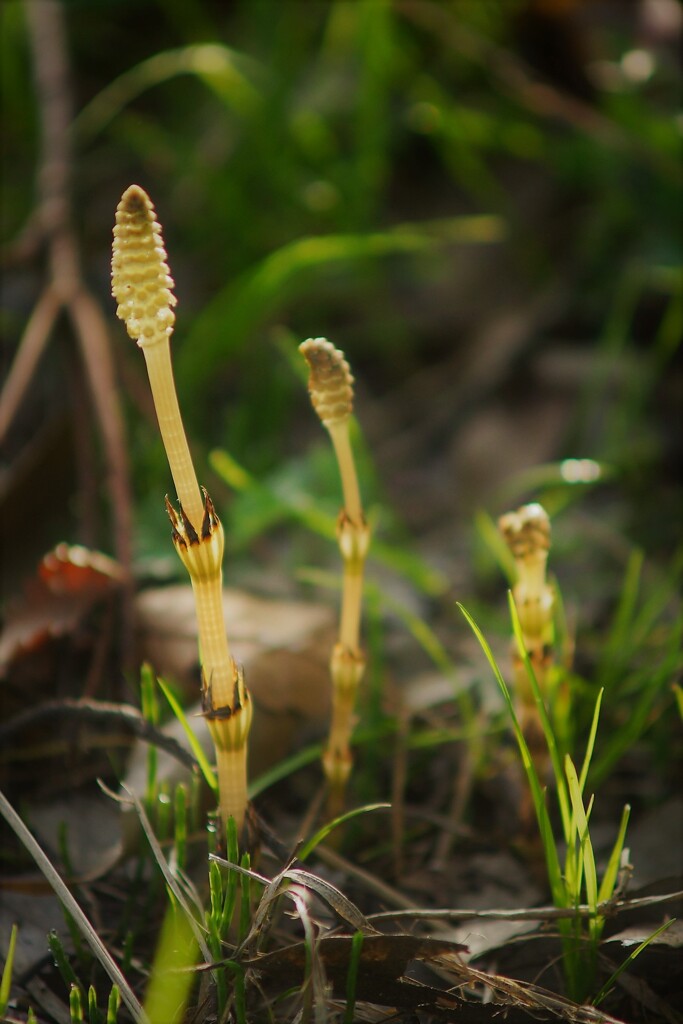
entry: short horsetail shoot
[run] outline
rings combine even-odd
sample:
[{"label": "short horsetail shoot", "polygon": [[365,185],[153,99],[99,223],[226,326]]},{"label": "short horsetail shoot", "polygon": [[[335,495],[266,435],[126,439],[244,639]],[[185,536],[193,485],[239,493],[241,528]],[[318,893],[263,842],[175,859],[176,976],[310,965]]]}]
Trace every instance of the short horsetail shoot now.
[{"label": "short horsetail shoot", "polygon": [[349,429],[353,405],[353,378],[343,353],[324,338],[306,340],[299,348],[309,365],[309,390],[312,403],[323,425],[329,432],[337,459],[342,485],[344,505],[338,516],[337,536],[344,567],[341,613],[338,640],[333,649],[330,663],[333,691],[332,718],[328,741],[323,757],[323,766],[330,788],[330,808],[336,812],[340,810],[352,764],[350,745],[357,691],[365,669],[365,656],[360,644],[360,626],[362,603],[364,567],[370,541],[370,533],[362,508],[354,457],[350,441]]}]

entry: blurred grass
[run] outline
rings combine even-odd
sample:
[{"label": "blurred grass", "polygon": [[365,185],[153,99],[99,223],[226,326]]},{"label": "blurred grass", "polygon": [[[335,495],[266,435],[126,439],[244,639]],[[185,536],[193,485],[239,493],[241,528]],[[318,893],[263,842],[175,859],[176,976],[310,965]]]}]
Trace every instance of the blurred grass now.
[{"label": "blurred grass", "polygon": [[[179,299],[174,355],[181,402],[204,475],[218,471],[236,494],[224,511],[233,551],[244,550],[288,518],[312,525],[301,498],[308,486],[320,497],[326,535],[338,500],[336,475],[322,464],[300,381],[291,367],[295,343],[307,336],[326,334],[346,351],[370,403],[466,345],[471,329],[508,288],[528,297],[559,277],[569,295],[558,322],[528,345],[543,348],[575,338],[592,365],[563,455],[595,460],[610,470],[591,488],[570,487],[553,468],[530,466],[523,484],[511,479],[507,493],[536,490],[562,511],[594,498],[597,520],[605,507],[603,487],[618,495],[625,553],[645,544],[662,556],[676,541],[680,494],[670,476],[679,445],[662,410],[671,410],[683,321],[680,269],[680,81],[671,43],[642,36],[634,5],[615,5],[611,19],[601,23],[589,4],[545,5],[526,0],[450,3],[373,0],[277,3],[273,0],[65,0],[76,110],[74,188],[87,274],[111,315],[113,344],[132,375],[143,375],[116,323],[108,293],[109,229],[120,192],[134,180],[148,189],[160,214]],[[0,5],[0,54],[3,125],[1,239],[10,252],[34,211],[39,121],[21,3]],[[144,421],[130,391],[128,413],[142,555],[154,554],[164,542],[160,496],[168,487],[167,467],[153,424]],[[9,261],[0,334],[3,358],[12,355],[42,272],[38,263]],[[376,554],[432,597],[446,588],[442,576],[412,555],[398,508],[386,515]],[[653,612],[629,610],[647,648],[673,600],[669,574],[650,582]],[[623,696],[640,685],[637,653],[621,632],[609,642],[632,667],[621,676]],[[677,663],[668,645],[648,692],[660,695]],[[543,66],[552,31],[561,50],[553,70]],[[533,47],[525,30],[532,18],[541,33]],[[621,583],[595,573],[596,590]],[[640,716],[646,725],[653,703],[645,695]],[[382,466],[367,476],[374,487]]]},{"label": "blurred grass", "polygon": [[[566,263],[579,267],[577,284],[584,330],[600,329],[600,309],[610,308],[613,283],[632,266],[673,265],[679,248],[671,213],[679,202],[680,170],[676,164],[681,133],[672,108],[672,71],[664,58],[650,81],[601,90],[592,109],[577,102],[574,123],[538,115],[532,89],[505,88],[505,74],[525,74],[526,56],[518,54],[520,18],[531,5],[520,0],[481,4],[391,3],[386,0],[302,3],[265,2],[224,4],[202,0],[174,3],[69,0],[66,4],[78,114],[74,127],[78,195],[94,254],[93,270],[104,280],[107,234],[100,219],[129,181],[140,180],[157,202],[178,284],[180,303],[176,341],[179,387],[193,430],[210,443],[220,443],[227,419],[243,425],[226,439],[231,448],[252,438],[271,466],[283,453],[277,437],[287,418],[286,382],[265,380],[262,359],[249,354],[250,345],[262,350],[264,329],[283,319],[298,336],[312,331],[341,334],[356,363],[387,355],[357,324],[365,317],[374,324],[387,294],[416,272],[410,257],[427,250],[447,265],[451,246],[500,240],[508,223],[506,244],[532,286],[550,273],[554,247],[543,225],[522,216],[510,187],[511,176],[540,173],[581,216],[562,229]],[[8,139],[3,174],[4,241],[13,238],[32,207],[36,114],[20,4],[2,8],[3,110]],[[627,19],[603,45],[602,59],[618,71],[624,32],[630,27]],[[285,389],[280,414],[261,427],[265,409],[277,408],[272,387]],[[420,338],[402,338],[420,360]],[[395,259],[408,259],[397,274]]]}]

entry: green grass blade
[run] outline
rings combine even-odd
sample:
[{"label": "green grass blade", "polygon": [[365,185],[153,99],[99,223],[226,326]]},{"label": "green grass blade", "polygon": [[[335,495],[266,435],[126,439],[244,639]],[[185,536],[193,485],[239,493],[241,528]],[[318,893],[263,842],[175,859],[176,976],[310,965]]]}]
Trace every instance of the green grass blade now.
[{"label": "green grass blade", "polygon": [[632,626],[635,615],[640,587],[644,557],[643,551],[634,550],[631,554],[626,568],[618,605],[610,632],[604,647],[597,673],[597,679],[602,689],[611,684],[615,679],[633,645]]},{"label": "green grass blade", "polygon": [[352,940],[347,977],[346,990],[346,1007],[344,1017],[344,1024],[353,1024],[356,998],[357,981],[364,936],[362,931],[357,931],[354,935]]},{"label": "green grass blade", "polygon": [[[210,860],[209,867],[209,887],[210,909],[205,916],[208,931],[206,943],[210,952],[210,957],[206,958],[206,962],[221,960],[222,952],[220,929],[221,921],[221,906],[223,898],[223,882],[220,868],[216,862]],[[226,979],[223,972],[218,972],[214,977],[216,989],[216,1002],[219,1015],[223,1013],[227,1000],[227,988]]]},{"label": "green grass blade", "polygon": [[78,985],[73,984],[70,991],[69,997],[70,1019],[71,1024],[84,1024],[83,1010],[81,994]]},{"label": "green grass blade", "polygon": [[87,993],[88,1009],[88,1024],[101,1024],[101,1016],[97,1004],[97,994],[93,985],[90,985]]},{"label": "green grass blade", "polygon": [[630,682],[631,697],[628,717],[609,738],[599,756],[595,758],[591,772],[592,785],[597,786],[608,775],[623,754],[630,749],[643,733],[647,730],[654,720],[653,707],[661,697],[670,680],[681,668],[680,654],[681,638],[683,623],[679,622],[670,631],[670,640],[667,644],[667,650],[661,662],[656,667],[646,666],[642,672],[633,675]]},{"label": "green grass blade", "polygon": [[[262,509],[257,521],[258,530],[267,529],[287,518],[295,520],[312,532],[336,542],[337,521],[336,516],[325,514],[307,495],[299,494],[292,496],[277,493],[274,487],[255,479],[231,454],[223,449],[214,449],[208,457],[212,467],[230,487],[239,492],[252,493],[259,498]],[[450,588],[446,577],[404,546],[392,545],[373,538],[370,560],[379,562],[406,578],[422,592],[433,597],[443,595]]]},{"label": "green grass blade", "polygon": [[586,890],[586,901],[592,912],[597,912],[598,898],[597,875],[594,854],[590,837],[587,814],[584,808],[579,782],[575,767],[569,755],[565,756],[565,768],[574,818],[577,824],[582,856]]},{"label": "green grass blade", "polygon": [[315,762],[320,758],[323,748],[322,744],[316,744],[307,747],[284,759],[250,782],[248,786],[248,792],[249,800],[253,798],[301,768]]},{"label": "green grass blade", "polygon": [[75,120],[73,125],[81,144],[88,143],[98,134],[127,106],[144,92],[177,76],[188,74],[194,75],[216,93],[224,103],[241,113],[253,107],[258,95],[250,79],[261,69],[256,61],[223,45],[215,43],[200,43],[176,49],[159,52],[129,69],[111,82],[86,105]]},{"label": "green grass blade", "polygon": [[602,700],[604,692],[604,688],[599,691],[595,707],[590,731],[583,763],[579,779],[579,786],[581,794],[584,792],[585,784],[593,754]]},{"label": "green grass blade", "polygon": [[108,1024],[117,1024],[118,1013],[121,1001],[120,992],[118,986],[113,985],[109,995],[106,1020]]},{"label": "green grass blade", "polygon": [[523,765],[531,790],[545,854],[549,880],[555,906],[563,907],[568,905],[566,888],[563,881],[554,838],[543,793],[528,746],[524,737],[515,712],[510,692],[487,642],[478,626],[467,610],[458,601],[457,605],[473,631],[491,667],[507,706],[522,759]]},{"label": "green grass blade", "polygon": [[[217,294],[196,318],[176,357],[177,379],[181,382],[185,400],[191,403],[219,364],[244,345],[257,326],[299,295],[307,293],[328,267],[354,265],[365,268],[367,260],[429,252],[455,243],[474,244],[490,244],[500,241],[504,233],[503,221],[495,215],[480,214],[426,222],[398,224],[385,231],[306,236],[294,240],[272,252]],[[225,329],[217,335],[216,324],[225,324]]]},{"label": "green grass blade", "polygon": [[610,899],[613,894],[621,862],[622,851],[624,846],[626,831],[630,814],[630,805],[626,804],[623,810],[618,833],[598,892],[598,902],[602,903]]},{"label": "green grass blade", "polygon": [[6,1011],[9,1002],[14,959],[18,933],[18,924],[13,924],[11,931],[8,949],[0,983],[0,1015],[4,1015]]},{"label": "green grass blade", "polygon": [[672,685],[674,696],[679,715],[683,722],[683,687],[675,682]]},{"label": "green grass blade", "polygon": [[514,598],[512,591],[508,591],[508,601],[514,634],[519,654],[524,664],[531,687],[551,759],[556,783],[557,796],[562,822],[565,841],[569,842],[570,832],[570,811],[565,778],[554,733],[533,667],[528,655]]},{"label": "green grass blade", "polygon": [[620,976],[637,957],[654,941],[673,924],[677,920],[673,918],[664,922],[660,927],[641,943],[632,952],[609,978],[592,1001],[592,1005],[598,1006],[609,993]]},{"label": "green grass blade", "polygon": [[453,660],[436,634],[424,619],[417,615],[390,594],[377,587],[376,593],[382,605],[396,614],[415,640],[434,664],[444,675],[455,680],[457,676],[457,670]]},{"label": "green grass blade", "polygon": [[187,789],[185,785],[181,783],[176,786],[174,802],[174,848],[177,864],[180,869],[184,869],[186,862],[187,836]]},{"label": "green grass blade", "polygon": [[[250,782],[248,786],[248,796],[252,799],[278,782],[304,767],[319,760],[323,749],[322,744],[315,744],[306,747],[281,761]],[[379,726],[368,729],[360,729],[354,733],[352,740],[354,745],[375,742],[379,739],[395,731],[395,724],[385,720]],[[469,739],[469,731],[454,731],[447,736],[443,735],[441,742],[456,740]]]},{"label": "green grass blade", "polygon": [[[155,726],[159,725],[159,708],[156,691],[154,674],[151,666],[147,663],[143,663],[140,672],[141,704],[142,713],[145,719]],[[157,776],[158,754],[157,747],[150,742],[147,749],[147,777],[145,797],[145,802],[149,813],[151,813],[157,798]]]},{"label": "green grass blade", "polygon": [[52,930],[47,937],[47,941],[50,952],[61,977],[66,986],[72,990],[77,987],[79,994],[83,992],[83,987],[79,979],[75,973],[58,934],[56,930]]},{"label": "green grass blade", "polygon": [[220,938],[218,925],[221,915],[221,907],[223,900],[223,890],[222,877],[219,866],[212,860],[209,864],[209,893],[210,909],[207,914],[208,925],[210,929],[212,938],[216,939]]},{"label": "green grass blade", "polygon": [[174,714],[184,730],[193,753],[202,772],[208,784],[214,792],[218,791],[217,779],[195,734],[191,727],[181,706],[168,686],[162,679],[158,678],[159,685]]},{"label": "green grass blade", "polygon": [[375,803],[350,810],[327,823],[306,842],[298,853],[298,860],[302,862],[306,860],[316,847],[336,828],[342,824],[360,815],[372,812],[378,810],[389,809],[392,805],[385,803]]},{"label": "green grass blade", "polygon": [[[247,873],[240,875],[240,909],[238,938],[240,943],[244,941],[250,930],[252,914],[252,907],[251,892],[252,882]],[[247,872],[251,869],[251,857],[249,853],[244,853],[241,859],[240,866]]]},{"label": "green grass blade", "polygon": [[[222,906],[222,912],[219,907],[219,936],[222,940],[227,936],[232,920],[237,898],[238,876],[237,872],[229,870],[226,879],[224,896]],[[239,864],[239,849],[237,827],[232,816],[227,823],[226,836],[226,860],[231,864]]]},{"label": "green grass blade", "polygon": [[466,729],[472,760],[476,764],[481,758],[477,720],[476,710],[470,691],[460,683],[458,671],[452,659],[438,637],[425,620],[412,612],[400,602],[395,600],[387,591],[372,584],[366,584],[366,593],[375,592],[379,605],[391,609],[403,623],[416,641],[441,671],[445,677],[452,681],[455,698]]},{"label": "green grass blade", "polygon": [[246,997],[246,974],[243,968],[234,971],[234,1002],[235,1008],[236,1024],[248,1024]]},{"label": "green grass blade", "polygon": [[150,1024],[163,1024],[183,1018],[183,1008],[187,1005],[194,980],[194,973],[189,969],[195,965],[198,954],[198,947],[186,914],[173,903],[167,909],[151,970],[144,1005]]},{"label": "green grass blade", "polygon": [[568,900],[569,905],[578,905],[580,902],[581,870],[580,859],[577,855],[575,839],[573,835],[572,838],[566,849],[564,877]]},{"label": "green grass blade", "polygon": [[683,549],[674,553],[672,564],[665,576],[657,581],[648,594],[644,595],[640,606],[633,619],[629,635],[631,650],[635,651],[647,643],[648,638],[656,626],[658,620],[668,613],[666,612],[676,605],[680,589],[681,576],[683,569]]},{"label": "green grass blade", "polygon": [[474,515],[474,525],[477,533],[492,556],[506,579],[510,587],[514,586],[518,578],[518,570],[514,557],[496,524],[488,512],[479,509]]}]

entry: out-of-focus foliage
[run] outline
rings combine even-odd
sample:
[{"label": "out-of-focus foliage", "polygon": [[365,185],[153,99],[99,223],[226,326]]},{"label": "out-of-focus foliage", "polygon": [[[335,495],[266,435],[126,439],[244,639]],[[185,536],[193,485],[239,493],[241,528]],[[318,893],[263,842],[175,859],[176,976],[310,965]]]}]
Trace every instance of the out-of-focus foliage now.
[{"label": "out-of-focus foliage", "polygon": [[[290,366],[294,340],[325,333],[343,347],[369,392],[385,393],[462,343],[480,315],[514,289],[530,295],[557,279],[569,294],[555,332],[603,349],[607,376],[615,359],[635,370],[606,407],[604,382],[593,380],[574,434],[582,455],[634,461],[650,472],[662,453],[656,425],[644,419],[680,335],[681,311],[677,279],[681,171],[678,163],[681,123],[677,110],[676,5],[668,1],[597,4],[543,0],[335,0],[165,0],[66,0],[66,12],[76,112],[73,128],[75,192],[88,273],[107,304],[109,226],[119,194],[133,180],[145,186],[157,204],[177,285],[179,313],[174,345],[180,396],[194,442],[201,450],[223,446],[256,472],[269,471],[297,451],[293,413],[301,404],[301,384]],[[38,122],[22,6],[16,1],[0,8],[3,87],[3,241],[15,240],[33,211],[38,155]],[[166,471],[152,425],[142,427],[137,411],[131,433],[139,499],[164,487]],[[9,277],[2,351],[10,355],[36,287],[34,273]],[[124,337],[116,337],[129,374],[142,376]],[[634,417],[645,426],[629,455]]]}]

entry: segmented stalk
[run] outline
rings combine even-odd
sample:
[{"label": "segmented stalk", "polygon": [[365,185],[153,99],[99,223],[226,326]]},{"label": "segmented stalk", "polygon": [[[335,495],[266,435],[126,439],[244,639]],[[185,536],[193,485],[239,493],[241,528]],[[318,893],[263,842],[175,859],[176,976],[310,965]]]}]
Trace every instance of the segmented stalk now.
[{"label": "segmented stalk", "polygon": [[[526,649],[542,694],[548,695],[548,677],[552,662],[553,618],[553,592],[546,580],[547,559],[550,546],[550,520],[541,505],[533,503],[499,518],[499,528],[515,559],[519,577],[512,591]],[[548,752],[533,694],[525,666],[513,638],[513,665],[516,712],[541,778],[548,773]]]},{"label": "segmented stalk", "polygon": [[160,228],[150,199],[138,185],[131,185],[123,195],[117,209],[112,262],[112,292],[118,304],[117,315],[125,321],[128,332],[143,350],[160,430],[178,497],[179,511],[166,499],[174,546],[189,573],[195,599],[201,658],[203,711],[216,748],[220,811],[225,822],[232,816],[239,828],[243,822],[247,801],[247,741],[253,709],[242,675],[230,653],[224,619],[222,588],[223,529],[208,494],[198,484],[177,401],[170,354],[170,340],[175,320],[173,287]]},{"label": "segmented stalk", "polygon": [[310,366],[309,389],[312,403],[321,421],[330,434],[339,467],[344,503],[338,519],[337,536],[344,567],[338,642],[334,646],[329,664],[333,687],[332,716],[328,741],[323,757],[323,767],[330,786],[332,808],[336,811],[340,807],[352,766],[350,742],[354,721],[354,711],[358,688],[365,669],[365,656],[360,645],[360,629],[364,568],[370,540],[370,533],[363,513],[354,458],[350,442],[349,427],[353,404],[353,377],[342,352],[325,339],[308,339],[299,348]]}]

